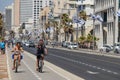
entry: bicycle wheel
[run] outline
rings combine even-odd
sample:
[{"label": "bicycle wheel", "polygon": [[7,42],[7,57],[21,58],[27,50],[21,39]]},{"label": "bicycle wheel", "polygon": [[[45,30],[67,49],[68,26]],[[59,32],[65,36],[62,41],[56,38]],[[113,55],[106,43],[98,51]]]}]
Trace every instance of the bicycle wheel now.
[{"label": "bicycle wheel", "polygon": [[39,72],[41,72],[42,74],[43,64],[41,59],[39,62]]},{"label": "bicycle wheel", "polygon": [[18,72],[18,60],[16,60],[15,63],[15,72]]}]

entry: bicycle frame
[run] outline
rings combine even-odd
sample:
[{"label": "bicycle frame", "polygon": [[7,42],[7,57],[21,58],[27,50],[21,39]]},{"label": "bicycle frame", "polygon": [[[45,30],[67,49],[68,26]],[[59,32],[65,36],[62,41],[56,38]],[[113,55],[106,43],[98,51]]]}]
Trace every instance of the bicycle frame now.
[{"label": "bicycle frame", "polygon": [[39,61],[38,69],[40,69],[38,71],[42,73],[43,67],[43,63],[41,58]]},{"label": "bicycle frame", "polygon": [[17,54],[17,59],[15,61],[15,72],[18,72],[18,68],[19,64],[17,63],[19,63],[18,56]]}]

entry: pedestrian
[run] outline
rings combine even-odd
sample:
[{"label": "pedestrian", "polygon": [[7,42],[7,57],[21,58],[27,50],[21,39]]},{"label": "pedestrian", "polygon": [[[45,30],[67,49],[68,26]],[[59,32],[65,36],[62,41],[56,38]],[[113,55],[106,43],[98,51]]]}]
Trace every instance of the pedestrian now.
[{"label": "pedestrian", "polygon": [[0,55],[1,53],[1,39],[0,41]]},{"label": "pedestrian", "polygon": [[0,42],[1,54],[5,54],[5,43],[3,38],[1,42]]}]

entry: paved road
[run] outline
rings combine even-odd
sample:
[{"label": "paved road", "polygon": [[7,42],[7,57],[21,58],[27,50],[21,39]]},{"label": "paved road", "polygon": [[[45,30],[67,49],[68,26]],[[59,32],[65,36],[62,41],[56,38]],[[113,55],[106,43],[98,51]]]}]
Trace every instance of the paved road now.
[{"label": "paved road", "polygon": [[[75,80],[66,76],[63,75],[65,74],[62,74],[58,71],[54,69],[59,69],[49,63],[45,62],[45,67],[44,65],[43,73],[40,73],[35,70],[35,56],[31,55],[29,55],[31,54],[25,51],[24,54],[24,58],[21,63],[21,65],[18,70],[19,70],[18,73],[16,73],[13,71],[12,70],[12,60],[10,56],[11,56],[10,49],[7,50],[8,55],[6,56],[8,56],[9,64],[8,63],[9,67],[10,73],[9,72],[10,78],[9,80]],[[75,76],[76,80],[83,80],[83,79],[76,77]],[[62,71],[61,69],[58,70]],[[65,72],[66,74],[66,71]],[[71,77],[71,74],[70,75]]]},{"label": "paved road", "polygon": [[[64,69],[72,73],[85,79],[86,80],[120,80],[120,59],[118,58],[112,58],[100,55],[88,54],[87,54],[80,52],[74,52],[71,50],[64,50],[49,48],[48,51],[49,51],[49,55],[47,56],[46,60]],[[32,53],[34,52],[35,54],[35,49],[33,48],[29,48],[25,47],[24,49]]]}]

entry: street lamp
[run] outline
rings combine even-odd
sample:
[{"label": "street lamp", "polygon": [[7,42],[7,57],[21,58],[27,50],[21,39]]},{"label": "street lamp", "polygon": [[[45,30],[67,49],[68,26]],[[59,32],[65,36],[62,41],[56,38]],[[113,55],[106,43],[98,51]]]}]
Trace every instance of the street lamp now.
[{"label": "street lamp", "polygon": [[[84,0],[79,1],[81,0],[77,0],[76,7],[76,11],[77,17],[76,15],[78,21],[79,19],[78,20],[79,15],[78,17],[79,11],[78,12],[79,9],[79,5],[81,5],[81,10],[80,8],[81,12],[83,9],[83,1],[86,1]],[[79,23],[77,21],[77,25],[76,38],[76,39],[78,43],[78,35],[79,27]],[[81,4],[80,3],[81,1]]]},{"label": "street lamp", "polygon": [[115,31],[116,23],[115,25],[116,15],[115,16],[116,8],[116,0],[114,0],[114,12],[113,16],[114,20],[113,33],[113,50],[115,50],[115,45],[114,47],[115,43]]}]

